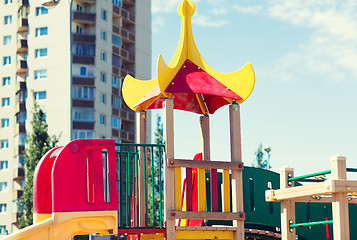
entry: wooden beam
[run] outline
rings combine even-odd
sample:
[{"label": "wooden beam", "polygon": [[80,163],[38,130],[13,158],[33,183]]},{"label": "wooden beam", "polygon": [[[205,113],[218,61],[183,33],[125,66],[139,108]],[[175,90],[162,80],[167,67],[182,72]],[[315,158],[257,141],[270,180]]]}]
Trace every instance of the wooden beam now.
[{"label": "wooden beam", "polygon": [[177,239],[188,239],[186,240],[193,239],[232,239],[233,235],[234,232],[225,230],[221,231],[200,230],[178,230],[177,233]]},{"label": "wooden beam", "polygon": [[[168,218],[169,212],[175,208],[175,170],[172,168],[168,168],[165,164],[164,169],[164,216],[166,221],[167,239],[170,240],[175,240],[175,219]],[[173,103],[173,99],[164,99],[163,106],[163,135],[164,141],[166,145],[165,152],[165,160],[170,159],[174,159],[174,122]]]},{"label": "wooden beam", "polygon": [[[144,177],[144,160],[146,160],[146,156],[144,156],[144,154],[143,147],[139,147],[139,151],[138,172],[138,184],[139,190],[138,194],[139,202],[139,227],[145,227],[145,218],[146,220],[145,211],[145,194],[146,180]],[[137,127],[138,137],[138,142],[141,143],[147,143],[147,116],[146,111],[139,111],[141,112],[137,112],[137,117],[138,123]]]},{"label": "wooden beam", "polygon": [[[231,104],[229,107],[230,136],[231,162],[235,163],[242,164],[241,141],[240,111],[240,106],[237,104]],[[232,212],[244,212],[243,197],[242,172],[238,170],[232,170],[231,179],[232,177]],[[233,220],[233,226],[238,228],[234,234],[234,240],[245,240],[244,225],[244,221]]]},{"label": "wooden beam", "polygon": [[194,168],[215,169],[220,169],[235,170],[242,171],[244,168],[244,164],[239,162],[219,161],[197,161],[181,159],[168,159],[167,162],[167,167],[175,167]]},{"label": "wooden beam", "polygon": [[169,218],[172,219],[196,219],[217,220],[237,220],[241,221],[245,220],[245,214],[242,212],[213,212],[193,211],[170,211],[169,214]]},{"label": "wooden beam", "polygon": [[[347,193],[339,192],[337,193],[333,193],[335,200],[332,204],[333,224],[333,230],[334,240],[350,240],[349,227],[349,217],[348,206]],[[339,155],[331,158],[331,176],[332,180],[347,180],[346,165],[346,157],[340,156]]]},{"label": "wooden beam", "polygon": [[201,142],[202,161],[210,161],[210,133],[209,120],[209,116],[207,115],[203,116],[200,116]]},{"label": "wooden beam", "polygon": [[[295,240],[296,236],[295,229],[290,229],[290,223],[295,223],[295,201],[290,199],[288,200],[281,201],[281,231],[282,239],[287,240]],[[289,186],[288,177],[293,177],[294,173],[294,169],[286,167],[281,169],[280,170],[280,187],[281,189],[277,191],[286,191],[292,189],[293,183]]]}]

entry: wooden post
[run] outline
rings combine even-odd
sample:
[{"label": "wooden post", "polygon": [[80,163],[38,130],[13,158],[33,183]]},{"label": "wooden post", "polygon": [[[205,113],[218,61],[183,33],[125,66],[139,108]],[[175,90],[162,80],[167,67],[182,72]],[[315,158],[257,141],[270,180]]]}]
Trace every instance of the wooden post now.
[{"label": "wooden post", "polygon": [[168,217],[169,211],[175,210],[175,196],[174,192],[175,184],[175,168],[168,168],[167,163],[168,159],[174,159],[174,128],[173,105],[173,99],[164,99],[163,106],[163,136],[166,147],[165,151],[164,174],[164,217],[166,224],[167,240],[175,240],[175,219],[169,219]]},{"label": "wooden post", "polygon": [[[295,201],[293,200],[285,200],[281,201],[281,229],[282,239],[287,240],[295,240],[296,238],[296,230],[294,229],[293,228],[290,232],[290,223],[295,223]],[[293,183],[292,181],[289,186],[288,177],[293,177],[294,175],[294,168],[285,167],[281,169],[280,170],[280,189],[284,189],[288,188],[293,187]]]},{"label": "wooden post", "polygon": [[[335,200],[332,204],[333,222],[333,230],[334,240],[350,240],[349,225],[349,219],[348,204],[347,193],[340,192],[336,193],[332,193]],[[332,180],[347,180],[346,165],[346,157],[338,155],[331,159],[331,174]]]},{"label": "wooden post", "polygon": [[[201,141],[201,145],[202,159],[204,161],[210,161],[210,142],[209,121],[209,116],[200,116]],[[206,210],[205,203],[205,169],[203,168],[199,168],[198,171],[198,211],[204,211]]]},{"label": "wooden post", "polygon": [[[139,201],[139,227],[145,227],[145,203],[146,205],[145,198],[145,188],[147,185],[146,179],[144,177],[144,160],[146,160],[146,156],[144,156],[144,154],[143,147],[140,147],[139,150],[138,172],[138,185],[139,191],[138,195]],[[137,133],[138,131],[138,143],[147,143],[147,118],[146,111],[139,111],[141,112],[137,112],[138,120]]]},{"label": "wooden post", "polygon": [[[231,104],[229,107],[230,129],[230,139],[231,157],[231,161],[234,162],[242,163],[241,144],[241,139],[240,116],[240,110],[238,104]],[[242,175],[242,171],[236,170],[232,170],[232,212],[244,212],[243,197]],[[237,228],[236,232],[234,232],[234,240],[244,240],[244,220],[233,220],[233,226]]]}]

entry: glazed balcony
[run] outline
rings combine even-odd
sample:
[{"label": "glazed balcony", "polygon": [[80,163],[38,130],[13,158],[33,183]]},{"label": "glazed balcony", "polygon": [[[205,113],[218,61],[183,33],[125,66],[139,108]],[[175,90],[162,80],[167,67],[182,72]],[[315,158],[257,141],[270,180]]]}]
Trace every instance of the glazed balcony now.
[{"label": "glazed balcony", "polygon": [[72,55],[72,63],[75,64],[79,64],[94,65],[95,63],[95,58],[94,56],[80,55]]},{"label": "glazed balcony", "polygon": [[115,54],[121,57],[122,61],[125,63],[134,63],[135,61],[135,53],[119,47],[113,46],[112,49],[113,54]]},{"label": "glazed balcony", "polygon": [[28,32],[28,19],[24,17],[20,17],[18,23],[18,27],[17,31],[20,32]]},{"label": "glazed balcony", "polygon": [[20,198],[21,198],[22,194],[23,194],[23,190],[13,190],[12,195],[12,200],[16,200]]},{"label": "glazed balcony", "polygon": [[79,23],[86,24],[95,24],[96,19],[96,15],[95,13],[79,12],[76,11],[72,12],[72,20]]},{"label": "glazed balcony", "polygon": [[24,172],[24,168],[16,168],[14,169],[13,170],[13,179],[17,181],[25,180],[24,179],[25,174]]},{"label": "glazed balcony", "polygon": [[19,41],[18,39],[17,46],[17,53],[26,53],[28,52],[28,48],[27,39],[20,39]]},{"label": "glazed balcony", "polygon": [[129,44],[134,44],[135,42],[135,33],[129,31],[123,28],[116,25],[113,25],[112,29],[115,34],[119,35],[122,39],[123,42]]},{"label": "glazed balcony", "polygon": [[95,44],[96,40],[96,36],[94,35],[85,34],[81,34],[73,33],[72,35],[72,39],[73,43],[82,43],[91,44]]},{"label": "glazed balcony", "polygon": [[115,5],[113,5],[113,16],[116,17],[120,17],[122,18],[124,22],[131,24],[135,24],[135,15],[127,10],[123,8],[121,8]]},{"label": "glazed balcony", "polygon": [[27,61],[25,60],[19,60],[17,63],[17,69],[16,73],[19,74],[27,74]]}]

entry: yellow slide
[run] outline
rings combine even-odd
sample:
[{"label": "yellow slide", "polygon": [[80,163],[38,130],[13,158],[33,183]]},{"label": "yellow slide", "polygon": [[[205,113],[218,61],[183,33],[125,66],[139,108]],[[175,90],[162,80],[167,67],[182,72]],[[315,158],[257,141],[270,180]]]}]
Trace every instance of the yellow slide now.
[{"label": "yellow slide", "polygon": [[51,217],[23,229],[4,238],[4,240],[58,240],[56,239],[66,240],[78,235],[96,234],[99,235],[108,235],[117,234],[117,211],[93,211],[89,212],[69,212],[53,213]]}]

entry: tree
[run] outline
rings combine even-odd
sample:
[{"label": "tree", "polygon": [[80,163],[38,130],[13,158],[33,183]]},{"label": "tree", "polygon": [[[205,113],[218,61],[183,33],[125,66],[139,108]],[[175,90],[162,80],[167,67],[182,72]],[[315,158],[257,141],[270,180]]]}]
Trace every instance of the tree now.
[{"label": "tree", "polygon": [[[163,186],[163,166],[162,162],[163,158],[163,152],[160,153],[160,148],[156,147],[154,150],[153,159],[151,158],[151,154],[149,154],[148,161],[148,194],[152,196],[152,191],[154,187],[154,202],[152,202],[152,198],[149,198],[149,202],[148,205],[149,209],[148,213],[149,225],[151,225],[154,216],[154,220],[155,226],[160,226],[160,207],[159,209],[160,203],[160,184],[161,186],[161,201],[162,207],[164,203]],[[156,127],[154,135],[155,135],[155,144],[163,144],[163,126],[161,120],[161,116],[157,115],[156,123]],[[151,169],[152,164],[154,167],[154,186],[153,186],[152,181],[152,173]],[[153,212],[151,211],[152,207],[152,204],[155,206],[155,211]],[[161,180],[160,177],[160,172],[161,174]]]},{"label": "tree", "polygon": [[49,136],[48,131],[48,125],[46,122],[46,115],[39,105],[35,101],[33,108],[33,119],[31,122],[32,129],[32,133],[27,135],[26,140],[26,146],[23,152],[25,168],[25,182],[24,187],[23,194],[20,199],[19,203],[19,207],[23,209],[23,213],[19,220],[19,228],[23,228],[32,224],[33,222],[33,182],[34,172],[38,162],[46,152],[55,147],[59,140],[59,136]]},{"label": "tree", "polygon": [[252,166],[258,168],[266,169],[267,167],[267,161],[263,161],[263,157],[264,153],[263,152],[263,147],[261,142],[260,144],[256,152],[255,151],[256,158],[253,163]]}]

